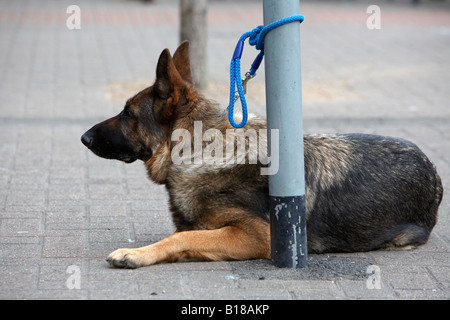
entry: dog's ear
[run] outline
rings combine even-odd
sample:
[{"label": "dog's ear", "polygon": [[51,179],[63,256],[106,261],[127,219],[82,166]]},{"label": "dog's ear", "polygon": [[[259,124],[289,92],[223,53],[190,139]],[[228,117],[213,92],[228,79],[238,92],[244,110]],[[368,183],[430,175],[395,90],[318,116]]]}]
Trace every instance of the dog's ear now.
[{"label": "dog's ear", "polygon": [[161,54],[157,66],[155,87],[158,94],[161,98],[167,99],[172,96],[174,92],[179,90],[180,87],[184,86],[183,81],[172,60],[169,50],[165,49]]},{"label": "dog's ear", "polygon": [[194,84],[194,82],[191,71],[189,53],[189,43],[188,41],[184,41],[178,48],[175,52],[173,56],[173,61],[179,73],[183,79],[191,84]]},{"label": "dog's ear", "polygon": [[177,105],[184,102],[180,100],[182,91],[185,87],[185,83],[174,64],[172,58],[168,49],[165,49],[161,54],[158,62],[156,74],[155,89],[156,92],[159,97],[166,100],[166,102],[164,110],[160,110],[162,116],[168,119],[171,117]]}]

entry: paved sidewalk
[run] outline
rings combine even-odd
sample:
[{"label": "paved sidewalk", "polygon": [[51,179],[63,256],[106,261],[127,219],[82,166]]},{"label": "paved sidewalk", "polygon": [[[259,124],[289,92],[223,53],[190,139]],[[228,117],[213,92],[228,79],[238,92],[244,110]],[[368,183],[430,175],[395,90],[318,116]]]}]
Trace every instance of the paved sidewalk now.
[{"label": "paved sidewalk", "polygon": [[[277,269],[269,261],[215,262],[196,262],[157,265],[136,270],[112,269],[104,260],[110,252],[120,247],[142,246],[164,238],[173,232],[165,190],[149,181],[142,163],[125,164],[96,157],[80,143],[80,135],[98,121],[119,113],[127,97],[153,82],[157,59],[162,49],[168,47],[173,52],[178,43],[178,20],[177,1],[158,1],[149,4],[134,0],[0,1],[0,270],[0,299],[450,299],[450,201],[447,191],[450,187],[450,73],[450,3],[446,1],[423,1],[417,8],[405,0],[381,2],[381,30],[369,30],[366,25],[368,1],[301,1],[301,11],[307,17],[301,28],[304,122],[305,132],[360,132],[399,136],[416,142],[436,165],[443,181],[445,193],[438,222],[427,244],[415,250],[398,252],[384,251],[350,254],[310,255],[309,268],[301,270]],[[262,22],[261,1],[211,1],[209,11],[209,36],[208,59],[210,85],[205,94],[227,105],[229,61],[239,36]],[[249,110],[264,115],[264,69],[263,65],[256,78],[249,83]],[[81,31],[66,28],[67,7],[76,3],[81,9]],[[256,54],[253,48],[245,46],[242,67],[249,66]],[[380,280],[381,289],[373,288],[371,279]]]}]

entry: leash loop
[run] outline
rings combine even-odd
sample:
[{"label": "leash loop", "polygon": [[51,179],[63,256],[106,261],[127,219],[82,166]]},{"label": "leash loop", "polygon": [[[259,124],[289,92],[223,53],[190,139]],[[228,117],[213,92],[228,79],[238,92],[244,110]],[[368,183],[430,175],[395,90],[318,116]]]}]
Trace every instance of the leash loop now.
[{"label": "leash loop", "polygon": [[[235,48],[230,65],[230,94],[228,110],[228,117],[231,125],[236,128],[242,128],[247,124],[248,116],[247,103],[245,97],[247,82],[255,76],[264,56],[264,39],[266,34],[273,29],[288,23],[296,21],[300,22],[300,23],[304,21],[304,15],[295,15],[273,22],[265,27],[261,25],[258,26],[251,31],[244,33],[240,38]],[[245,74],[245,79],[241,80],[241,70],[240,62],[242,55],[245,41],[249,37],[249,44],[260,51],[251,66],[250,71]],[[239,99],[241,100],[242,114],[242,120],[239,124],[234,121],[234,108],[235,102]],[[238,92],[236,94],[236,87]]]}]

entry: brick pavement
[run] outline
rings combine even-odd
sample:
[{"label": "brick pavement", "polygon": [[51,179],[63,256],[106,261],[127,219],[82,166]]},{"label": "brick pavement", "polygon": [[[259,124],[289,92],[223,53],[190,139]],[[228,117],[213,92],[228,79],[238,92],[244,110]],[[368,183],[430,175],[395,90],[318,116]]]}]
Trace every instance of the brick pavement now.
[{"label": "brick pavement", "polygon": [[[125,97],[153,81],[156,61],[162,49],[168,47],[173,51],[178,42],[176,1],[162,1],[148,5],[137,1],[0,1],[0,174],[0,299],[345,299],[449,299],[450,203],[446,192],[440,210],[440,218],[428,243],[414,251],[321,255],[311,255],[307,270],[276,269],[267,261],[163,264],[135,270],[110,269],[103,259],[115,248],[144,245],[159,240],[173,232],[164,189],[149,182],[141,162],[129,165],[97,158],[81,145],[78,137],[97,121],[115,114],[122,108]],[[436,164],[446,191],[450,186],[450,114],[448,89],[450,60],[450,14],[448,2],[424,2],[420,7],[412,7],[407,0],[381,3],[381,30],[367,30],[365,9],[371,2],[362,0],[353,2],[301,1],[302,12],[308,17],[302,27],[302,62],[305,132],[361,132],[400,136],[416,142]],[[258,1],[238,2],[214,1],[210,3],[208,60],[210,85],[206,94],[226,105],[229,60],[238,36],[262,22],[262,12]],[[250,110],[264,115],[264,73],[263,68],[250,84],[248,98]],[[78,3],[82,10],[81,30],[68,30],[65,24],[67,6]],[[366,268],[371,265],[379,266],[381,289],[368,289]],[[246,45],[242,65],[248,67],[256,52]]]}]

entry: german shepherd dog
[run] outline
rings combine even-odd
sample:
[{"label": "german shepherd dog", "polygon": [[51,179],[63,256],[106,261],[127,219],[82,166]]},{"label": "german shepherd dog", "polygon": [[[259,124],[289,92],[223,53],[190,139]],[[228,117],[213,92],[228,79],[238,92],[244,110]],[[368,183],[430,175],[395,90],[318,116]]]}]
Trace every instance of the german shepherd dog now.
[{"label": "german shepherd dog", "polygon": [[[120,114],[94,126],[81,137],[82,143],[98,156],[130,163],[139,159],[144,162],[151,180],[165,185],[169,195],[170,210],[176,230],[172,235],[156,243],[144,247],[118,249],[108,256],[107,261],[114,267],[136,268],[163,262],[174,262],[188,259],[219,260],[270,259],[270,238],[268,176],[261,174],[261,168],[267,166],[259,161],[251,163],[248,151],[241,163],[201,161],[173,161],[172,156],[180,152],[180,140],[172,137],[177,128],[194,135],[195,123],[201,122],[203,132],[214,127],[224,138],[230,127],[226,112],[214,102],[204,98],[194,86],[188,52],[188,43],[184,41],[172,56],[167,48],[161,53],[157,66],[155,83],[128,100]],[[380,249],[407,249],[426,243],[437,220],[438,209],[443,193],[441,181],[434,166],[415,144],[398,138],[361,134],[332,134],[328,135],[304,135],[304,146],[306,191],[305,196],[308,239],[308,251],[313,253],[366,251]],[[265,120],[251,115],[245,128],[257,130],[266,128]],[[192,145],[189,140],[182,147],[189,157]]]}]

